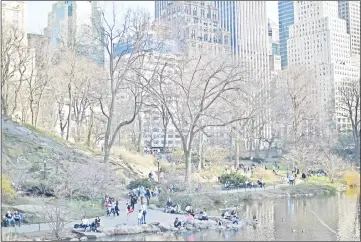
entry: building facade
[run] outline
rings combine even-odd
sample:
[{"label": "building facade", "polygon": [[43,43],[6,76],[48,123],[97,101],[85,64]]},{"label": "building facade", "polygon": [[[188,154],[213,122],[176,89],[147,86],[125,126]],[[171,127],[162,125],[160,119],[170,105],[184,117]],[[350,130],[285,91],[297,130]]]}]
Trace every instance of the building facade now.
[{"label": "building facade", "polygon": [[287,41],[289,37],[289,26],[293,24],[294,24],[294,1],[278,1],[278,18],[279,24],[278,22],[279,27],[280,45],[281,65],[282,69],[286,69],[288,62],[287,45]]},{"label": "building facade", "polygon": [[281,60],[280,49],[279,30],[279,26],[271,20],[269,18],[268,23],[268,46],[269,64],[269,68],[272,79],[277,73],[277,72],[281,70]]},{"label": "building facade", "polygon": [[99,65],[104,65],[104,50],[102,45],[99,40],[103,37],[103,33],[99,31],[99,27],[101,24],[101,16],[96,1],[58,1],[52,5],[52,10],[48,15],[48,25],[44,30],[44,34],[49,40],[54,47],[71,46],[76,46],[76,51],[83,56],[87,56]]},{"label": "building facade", "polygon": [[24,34],[23,43],[26,47],[27,43],[26,32],[27,9],[26,2],[24,1],[3,1],[1,2],[2,6],[2,24],[14,26],[16,29]]},{"label": "building facade", "polygon": [[224,29],[220,27],[218,12],[217,8],[213,6],[211,1],[155,1],[156,16],[156,20],[170,27],[172,38],[178,41],[180,46],[184,52],[191,56],[195,56],[206,53],[209,55],[231,54],[230,33]]},{"label": "building facade", "polygon": [[354,57],[355,54],[359,59],[360,53],[360,2],[358,1],[338,1],[338,13],[340,18],[345,20],[346,22],[347,33],[350,35],[350,45],[351,53]]},{"label": "building facade", "polygon": [[320,106],[323,112],[319,117],[330,127],[336,125],[339,127],[345,127],[349,126],[349,120],[340,115],[337,99],[339,95],[338,90],[345,82],[345,80],[358,80],[360,69],[351,63],[350,36],[347,32],[346,21],[338,17],[338,3],[330,1],[299,1],[295,3],[295,23],[290,26],[288,44],[288,65],[302,65],[307,67],[314,72],[317,83],[317,89],[314,95],[315,99],[314,103]]}]

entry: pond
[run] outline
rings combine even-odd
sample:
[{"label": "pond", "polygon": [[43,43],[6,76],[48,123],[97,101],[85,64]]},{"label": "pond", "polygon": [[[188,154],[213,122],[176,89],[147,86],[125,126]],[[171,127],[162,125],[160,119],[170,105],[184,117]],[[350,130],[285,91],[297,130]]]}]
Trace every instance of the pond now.
[{"label": "pond", "polygon": [[327,241],[344,240],[353,241],[360,240],[360,189],[350,190],[344,193],[328,197],[289,198],[273,200],[253,201],[242,205],[238,213],[242,217],[251,219],[255,214],[259,222],[257,226],[252,226],[237,230],[218,231],[210,230],[206,230],[198,232],[171,233],[157,234],[143,234],[128,236],[118,236],[102,238],[100,240],[127,241],[203,241],[214,240],[218,241],[261,240],[300,240]]}]

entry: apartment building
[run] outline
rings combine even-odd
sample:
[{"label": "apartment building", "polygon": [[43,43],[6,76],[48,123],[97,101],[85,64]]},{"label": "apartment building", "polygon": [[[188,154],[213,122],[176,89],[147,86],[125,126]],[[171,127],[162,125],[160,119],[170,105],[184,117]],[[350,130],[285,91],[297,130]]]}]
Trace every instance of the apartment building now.
[{"label": "apartment building", "polygon": [[351,63],[350,35],[347,32],[346,21],[339,18],[338,2],[326,1],[295,1],[295,23],[290,26],[288,44],[288,65],[303,65],[313,70],[317,83],[317,89],[314,95],[314,101],[315,105],[320,105],[323,112],[320,116],[330,127],[336,124],[337,127],[346,128],[350,126],[349,120],[341,115],[338,101],[338,90],[345,82],[345,80],[358,80],[360,73],[360,69]]}]

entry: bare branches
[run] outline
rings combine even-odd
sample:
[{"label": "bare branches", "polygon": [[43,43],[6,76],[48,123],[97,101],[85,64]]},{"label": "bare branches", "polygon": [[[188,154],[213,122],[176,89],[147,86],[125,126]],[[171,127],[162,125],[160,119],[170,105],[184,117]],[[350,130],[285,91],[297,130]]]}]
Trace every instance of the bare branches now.
[{"label": "bare branches", "polygon": [[339,127],[339,131],[347,132],[351,131],[352,133],[353,140],[355,147],[355,154],[359,153],[360,145],[359,147],[360,141],[360,120],[361,122],[360,113],[361,102],[360,99],[360,85],[359,80],[345,80],[339,84],[342,85],[336,89],[338,96],[339,100],[338,105],[336,108],[336,114],[340,116],[345,117],[347,121],[351,124],[351,130],[344,127]]}]

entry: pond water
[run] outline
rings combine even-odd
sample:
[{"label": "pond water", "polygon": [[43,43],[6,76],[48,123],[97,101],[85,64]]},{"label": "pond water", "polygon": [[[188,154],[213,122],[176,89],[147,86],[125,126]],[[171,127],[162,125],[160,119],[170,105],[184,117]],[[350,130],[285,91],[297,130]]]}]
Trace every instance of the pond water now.
[{"label": "pond water", "polygon": [[269,240],[288,240],[339,241],[345,240],[350,241],[360,240],[360,189],[350,190],[344,193],[328,197],[289,198],[272,200],[254,201],[244,204],[237,214],[250,220],[255,214],[259,222],[255,227],[250,226],[242,229],[236,230],[220,231],[208,230],[197,232],[169,233],[165,233],[161,235],[151,234],[143,234],[128,236],[118,236],[102,238],[100,240],[127,241],[206,241],[210,240],[223,241],[256,240],[268,241]]}]

